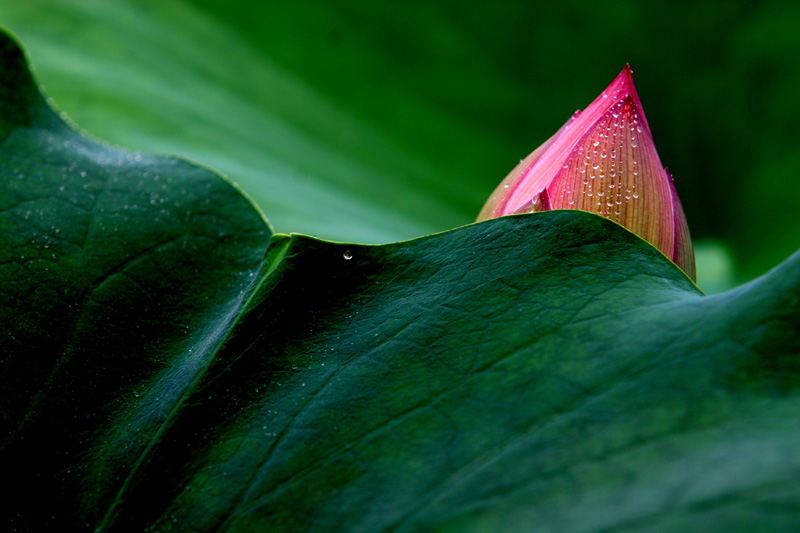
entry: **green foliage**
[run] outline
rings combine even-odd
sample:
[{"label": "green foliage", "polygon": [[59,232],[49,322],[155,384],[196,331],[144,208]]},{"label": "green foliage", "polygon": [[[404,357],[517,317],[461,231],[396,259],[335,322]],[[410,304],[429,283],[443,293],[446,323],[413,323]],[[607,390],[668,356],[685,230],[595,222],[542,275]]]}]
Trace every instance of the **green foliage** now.
[{"label": "green foliage", "polygon": [[100,144],[71,129],[39,96],[15,43],[0,37],[0,313],[1,466],[12,495],[4,497],[3,520],[15,530],[352,531],[589,531],[623,529],[638,531],[793,531],[800,518],[797,454],[800,370],[800,254],[751,284],[717,296],[705,297],[670,261],[641,239],[613,223],[589,213],[560,211],[496,219],[409,241],[377,246],[328,242],[303,235],[274,235],[256,208],[220,175],[180,159],[129,152]]}]

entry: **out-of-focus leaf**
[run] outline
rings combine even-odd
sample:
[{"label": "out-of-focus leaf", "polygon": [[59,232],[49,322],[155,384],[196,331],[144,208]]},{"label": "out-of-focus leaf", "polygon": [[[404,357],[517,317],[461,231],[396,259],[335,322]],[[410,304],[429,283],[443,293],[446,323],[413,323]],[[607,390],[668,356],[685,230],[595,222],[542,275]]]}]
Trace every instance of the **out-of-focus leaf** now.
[{"label": "out-of-focus leaf", "polygon": [[0,22],[19,35],[33,55],[47,90],[78,124],[98,136],[129,147],[163,153],[179,153],[225,172],[247,191],[279,230],[304,232],[324,237],[367,242],[386,242],[447,229],[469,222],[474,215],[462,205],[479,206],[485,191],[443,181],[427,160],[385,139],[381,133],[330,103],[307,85],[253,49],[230,30],[182,2],[138,2],[123,0],[33,0],[0,6]]}]

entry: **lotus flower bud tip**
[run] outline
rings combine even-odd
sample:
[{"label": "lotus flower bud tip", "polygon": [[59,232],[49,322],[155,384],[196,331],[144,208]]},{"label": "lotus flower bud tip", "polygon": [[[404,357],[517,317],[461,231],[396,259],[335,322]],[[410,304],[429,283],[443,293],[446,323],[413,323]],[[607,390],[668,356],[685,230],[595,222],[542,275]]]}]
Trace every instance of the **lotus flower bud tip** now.
[{"label": "lotus flower bud tip", "polygon": [[690,278],[695,279],[694,255],[687,223],[670,173],[661,163],[634,84],[631,66],[627,65],[610,85],[584,111],[576,111],[554,135],[516,166],[491,195],[478,216],[479,221],[506,215],[561,209],[577,209],[594,213],[613,220],[651,243],[682,269]]}]

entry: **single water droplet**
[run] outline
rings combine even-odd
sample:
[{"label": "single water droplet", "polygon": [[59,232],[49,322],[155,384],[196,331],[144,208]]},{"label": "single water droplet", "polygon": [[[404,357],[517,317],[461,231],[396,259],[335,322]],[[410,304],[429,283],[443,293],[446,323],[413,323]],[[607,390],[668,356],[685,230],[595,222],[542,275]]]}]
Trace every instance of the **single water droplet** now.
[{"label": "single water droplet", "polygon": [[639,197],[639,194],[635,192],[634,192],[632,196],[633,196],[634,200],[635,199]]},{"label": "single water droplet", "polygon": [[593,144],[593,146],[597,147],[600,144],[599,141],[594,141]]},{"label": "single water droplet", "polygon": [[346,260],[351,260],[353,257],[352,253],[348,250],[343,252],[343,258]]}]

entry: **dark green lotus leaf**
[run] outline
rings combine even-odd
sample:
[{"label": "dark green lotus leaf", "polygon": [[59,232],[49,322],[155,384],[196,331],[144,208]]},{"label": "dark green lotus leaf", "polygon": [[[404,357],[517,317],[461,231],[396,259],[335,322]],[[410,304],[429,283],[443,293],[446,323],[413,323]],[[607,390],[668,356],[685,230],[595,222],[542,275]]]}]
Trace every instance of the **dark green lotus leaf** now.
[{"label": "dark green lotus leaf", "polygon": [[[81,474],[89,463],[103,465],[108,457],[92,457],[92,445],[104,441],[104,428],[130,403],[142,405],[128,442],[131,457],[147,447],[190,383],[212,355],[210,349],[224,334],[226,317],[233,316],[262,259],[271,231],[260,213],[241,193],[216,173],[176,158],[133,153],[103,145],[78,133],[50,109],[37,90],[18,47],[7,35],[0,36],[0,342],[0,428],[3,471],[12,493],[3,506],[8,516],[20,515],[15,527],[32,528],[78,513],[87,524],[93,519],[77,509],[90,509],[115,490],[128,462],[108,464],[113,470],[88,480]],[[153,395],[160,397],[156,404],[149,404]]]},{"label": "dark green lotus leaf", "polygon": [[756,283],[719,296],[705,297],[663,256],[620,227],[584,212],[553,212],[540,215],[500,219],[405,243],[371,247],[329,243],[302,236],[274,238],[268,268],[244,312],[177,419],[147,456],[148,466],[135,474],[113,523],[167,526],[172,519],[205,530],[421,531],[592,531],[617,528],[685,530],[695,523],[722,531],[734,528],[781,530],[796,520],[798,423],[798,310],[800,255]]},{"label": "dark green lotus leaf", "polygon": [[755,282],[726,293],[706,297],[667,258],[621,226],[586,212],[558,211],[497,219],[406,242],[375,246],[334,243],[299,235],[272,235],[258,212],[221,177],[179,160],[126,153],[86,139],[61,122],[37,95],[15,44],[0,39],[0,103],[5,139],[0,147],[1,298],[0,369],[3,431],[0,459],[12,496],[4,498],[3,519],[17,530],[185,531],[795,531],[800,518],[800,253]]}]

